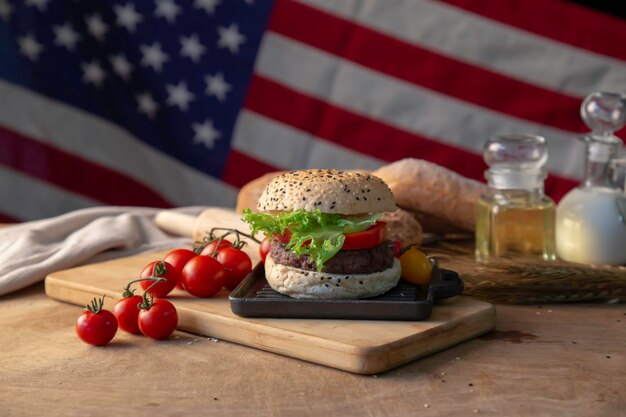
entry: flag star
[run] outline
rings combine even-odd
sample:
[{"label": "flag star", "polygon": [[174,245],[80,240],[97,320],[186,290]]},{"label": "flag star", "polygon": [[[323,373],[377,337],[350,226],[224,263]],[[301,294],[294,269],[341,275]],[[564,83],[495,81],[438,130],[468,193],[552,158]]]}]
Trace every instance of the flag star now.
[{"label": "flag star", "polygon": [[104,41],[104,36],[108,30],[108,26],[104,23],[100,15],[96,14],[85,18],[85,22],[86,22],[89,33],[93,36],[99,41]]},{"label": "flag star", "polygon": [[6,22],[8,22],[11,14],[13,10],[13,8],[10,3],[9,4],[7,0],[0,0],[0,18]]},{"label": "flag star", "polygon": [[202,124],[198,123],[193,123],[192,128],[195,134],[192,142],[205,145],[209,150],[214,148],[215,141],[221,137],[221,133],[214,128],[212,120],[206,119]]},{"label": "flag star", "polygon": [[198,35],[195,34],[188,37],[182,36],[179,39],[182,46],[180,52],[182,56],[188,57],[195,63],[197,63],[205,52],[207,48],[199,42]]},{"label": "flag star", "polygon": [[166,88],[168,95],[166,102],[168,105],[175,106],[179,107],[180,110],[185,111],[189,108],[189,103],[195,99],[195,95],[189,91],[185,82],[181,82],[175,86],[170,84],[166,85]]},{"label": "flag star", "polygon": [[164,63],[169,60],[169,56],[163,52],[160,43],[156,42],[152,46],[144,45],[140,45],[140,49],[142,54],[141,64],[145,66],[151,66],[155,71],[160,72],[162,69]]},{"label": "flag star", "polygon": [[157,4],[156,9],[154,13],[155,16],[164,18],[169,22],[167,23],[172,23],[176,20],[176,16],[181,13],[181,8],[172,0],[156,0]]},{"label": "flag star", "polygon": [[81,65],[84,73],[83,76],[83,81],[86,83],[91,83],[97,87],[101,86],[106,74],[97,61],[94,60],[90,63]]},{"label": "flag star", "polygon": [[27,5],[36,7],[41,11],[45,11],[46,7],[47,9],[47,3],[51,0],[26,0],[26,3]]},{"label": "flag star", "polygon": [[17,40],[20,49],[20,53],[24,55],[32,61],[37,61],[40,53],[43,52],[43,46],[39,43],[38,43],[33,35],[28,34],[28,35],[21,37]]},{"label": "flag star", "polygon": [[158,105],[149,92],[137,95],[136,97],[138,104],[139,111],[144,114],[151,119],[154,118],[159,107]]},{"label": "flag star", "polygon": [[219,35],[219,39],[217,43],[218,47],[223,48],[227,48],[233,53],[238,53],[240,45],[245,42],[245,37],[240,33],[238,29],[238,25],[233,23],[227,28],[220,25],[217,29]]},{"label": "flag star", "polygon": [[142,15],[137,12],[134,7],[133,3],[128,3],[124,6],[116,5],[114,6],[114,10],[116,14],[116,23],[121,26],[125,27],[131,33],[135,32],[137,26],[143,19]]},{"label": "flag star", "polygon": [[194,5],[195,8],[204,10],[210,15],[214,14],[216,6],[220,4],[221,0],[195,0]]},{"label": "flag star", "polygon": [[133,68],[133,67],[123,54],[114,55],[109,58],[110,63],[113,67],[114,72],[124,80],[126,81],[130,78],[130,74]]},{"label": "flag star", "polygon": [[213,76],[209,75],[205,77],[205,79],[207,86],[205,91],[207,95],[212,96],[216,96],[219,101],[224,101],[228,92],[232,90],[232,86],[225,81],[223,76],[221,73],[217,73],[217,74]]},{"label": "flag star", "polygon": [[55,34],[55,39],[54,43],[59,46],[65,46],[68,50],[72,51],[76,48],[76,43],[80,40],[80,36],[72,28],[69,23],[67,23],[62,25],[54,26],[53,31]]}]

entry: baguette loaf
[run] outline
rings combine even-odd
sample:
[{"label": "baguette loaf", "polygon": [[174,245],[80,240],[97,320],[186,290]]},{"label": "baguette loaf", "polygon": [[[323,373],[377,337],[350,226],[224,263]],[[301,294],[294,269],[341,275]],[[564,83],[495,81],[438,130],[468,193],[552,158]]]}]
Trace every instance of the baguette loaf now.
[{"label": "baguette loaf", "polygon": [[487,192],[488,188],[486,184],[464,177],[452,171],[433,163],[417,159],[407,158],[382,167],[372,173],[384,180],[393,192],[398,206],[406,210],[414,212],[426,231],[433,232],[446,232],[458,230],[474,231],[476,222],[475,215],[475,205],[480,196]]}]

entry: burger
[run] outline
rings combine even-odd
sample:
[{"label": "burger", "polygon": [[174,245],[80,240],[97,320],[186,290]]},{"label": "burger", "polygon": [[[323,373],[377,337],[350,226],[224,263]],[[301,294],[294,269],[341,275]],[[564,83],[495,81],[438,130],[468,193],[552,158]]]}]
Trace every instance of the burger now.
[{"label": "burger", "polygon": [[258,211],[244,210],[243,220],[250,225],[253,235],[261,231],[271,239],[271,248],[265,261],[265,275],[269,285],[277,292],[296,298],[323,299],[356,299],[376,296],[384,293],[396,286],[400,278],[400,263],[394,256],[392,243],[386,239],[387,225],[379,220],[382,212],[395,211],[397,207],[392,192],[379,177],[363,172],[317,169],[286,172],[273,179],[260,196],[257,207]]}]

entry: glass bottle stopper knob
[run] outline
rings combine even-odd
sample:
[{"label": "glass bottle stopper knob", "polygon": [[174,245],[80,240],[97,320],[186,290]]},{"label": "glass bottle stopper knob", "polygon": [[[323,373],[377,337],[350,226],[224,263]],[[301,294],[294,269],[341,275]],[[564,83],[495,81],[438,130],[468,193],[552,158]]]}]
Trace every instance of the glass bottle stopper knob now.
[{"label": "glass bottle stopper knob", "polygon": [[581,106],[581,115],[585,123],[591,130],[594,136],[608,137],[614,132],[620,130],[626,123],[626,94],[610,92],[593,92],[586,97]]}]

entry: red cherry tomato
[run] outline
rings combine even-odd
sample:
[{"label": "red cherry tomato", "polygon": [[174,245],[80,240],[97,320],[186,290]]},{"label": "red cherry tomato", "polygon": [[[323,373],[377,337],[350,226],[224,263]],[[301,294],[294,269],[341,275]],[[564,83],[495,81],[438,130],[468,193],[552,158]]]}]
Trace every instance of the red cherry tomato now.
[{"label": "red cherry tomato", "polygon": [[[169,263],[161,261],[155,261],[145,266],[140,275],[141,278],[154,277],[165,278],[166,281],[157,283],[148,293],[156,297],[162,298],[168,295],[176,285],[176,284],[179,279],[179,275],[175,268]],[[147,280],[140,282],[141,288],[146,290],[155,283],[153,281]]]},{"label": "red cherry tomato", "polygon": [[191,294],[195,296],[204,298],[213,296],[224,286],[227,276],[227,272],[221,264],[214,258],[207,256],[197,256],[189,261],[183,269],[182,278],[184,288]]},{"label": "red cherry tomato", "polygon": [[265,262],[267,255],[270,251],[271,247],[271,239],[267,237],[261,242],[259,249],[259,252],[261,259],[262,262]]},{"label": "red cherry tomato", "polygon": [[120,328],[127,332],[135,334],[140,334],[141,332],[138,326],[139,305],[144,301],[140,295],[134,295],[130,297],[120,299],[115,305],[113,309],[113,312],[117,319]]},{"label": "red cherry tomato", "polygon": [[399,258],[401,254],[401,250],[402,246],[401,242],[397,241],[393,241],[393,254],[395,258]]},{"label": "red cherry tomato", "polygon": [[225,248],[221,248],[218,253],[216,258],[218,262],[222,264],[227,273],[226,280],[224,286],[233,291],[239,284],[252,270],[252,263],[250,257],[243,251],[229,247]]},{"label": "red cherry tomato", "polygon": [[173,304],[166,300],[157,298],[153,300],[152,305],[145,309],[140,310],[138,317],[138,327],[144,335],[157,340],[163,339],[171,335],[176,328],[178,321],[178,316],[177,311]]},{"label": "red cherry tomato", "polygon": [[220,243],[218,239],[211,242],[204,247],[200,253],[200,255],[208,256],[212,256],[216,251],[217,250],[224,247],[231,247],[233,246],[232,242],[226,239],[223,239]]},{"label": "red cherry tomato", "polygon": [[172,265],[176,270],[178,272],[179,278],[177,282],[176,287],[182,289],[182,281],[180,278],[184,265],[191,259],[196,256],[196,253],[191,250],[185,249],[175,249],[167,254],[162,260]]},{"label": "red cherry tomato", "polygon": [[380,221],[368,229],[362,232],[354,233],[345,235],[345,240],[341,250],[358,250],[369,249],[377,246],[383,242],[386,238],[387,230],[386,223]]},{"label": "red cherry tomato", "polygon": [[118,327],[117,318],[108,310],[102,309],[103,299],[98,300],[94,299],[84,312],[78,318],[75,325],[76,332],[80,339],[89,344],[97,346],[102,346],[108,343],[115,335]]}]

